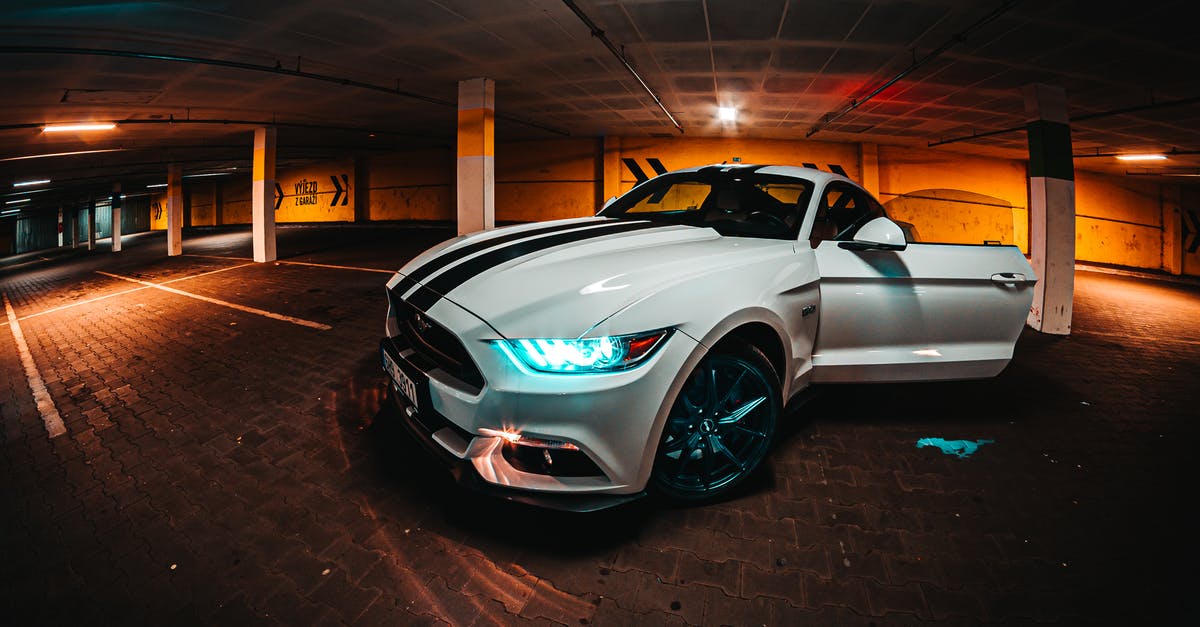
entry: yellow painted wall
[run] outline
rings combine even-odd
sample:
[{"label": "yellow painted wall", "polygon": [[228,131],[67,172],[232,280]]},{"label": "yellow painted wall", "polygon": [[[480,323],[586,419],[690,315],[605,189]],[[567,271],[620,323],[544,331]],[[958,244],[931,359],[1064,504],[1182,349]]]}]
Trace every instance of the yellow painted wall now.
[{"label": "yellow painted wall", "polygon": [[277,171],[276,181],[284,194],[275,215],[276,223],[304,222],[354,221],[354,167],[352,159]]},{"label": "yellow painted wall", "polygon": [[1076,202],[1076,260],[1143,268],[1158,269],[1163,267],[1162,191],[1160,183],[1124,177],[1115,177],[1076,170],[1075,188]]},{"label": "yellow painted wall", "polygon": [[1025,162],[972,156],[920,148],[879,145],[878,149],[879,173],[879,199],[896,219],[914,224],[922,240],[930,242],[980,244],[986,241],[997,241],[1018,246],[1028,254],[1028,228],[1026,167]]},{"label": "yellow painted wall", "polygon": [[[620,138],[619,142],[610,141],[609,156],[610,167],[620,164],[620,192],[628,191],[637,182],[635,176],[619,160],[629,158],[635,159],[644,172],[651,177],[655,174],[647,162],[647,158],[658,158],[668,171],[678,169],[739,160],[743,163],[797,165],[811,163],[828,172],[830,164],[840,165],[850,178],[857,180],[861,174],[857,144],[840,144],[812,141],[729,138],[647,138]],[[612,160],[613,147],[619,152],[618,160]],[[612,194],[606,184],[605,194]]]},{"label": "yellow painted wall", "polygon": [[570,139],[535,142],[506,143],[496,145],[496,179],[495,196],[497,221],[533,221],[594,215],[599,197],[597,175],[597,160],[601,155],[601,146],[595,139]]},{"label": "yellow painted wall", "polygon": [[[629,190],[637,181],[622,159],[633,159],[649,176],[655,173],[648,160],[656,157],[668,170],[724,162],[793,164],[813,163],[825,171],[837,164],[855,181],[864,175],[859,144],[726,138],[632,138],[610,137],[498,143],[496,147],[496,218],[498,222],[533,221],[592,215],[609,195]],[[913,223],[924,241],[978,243],[988,240],[1017,245],[1028,254],[1028,185],[1025,161],[977,157],[930,149],[879,145],[877,149],[878,196],[895,218]],[[1200,275],[1200,254],[1178,253],[1186,236],[1175,223],[1190,209],[1200,215],[1200,193],[1194,187],[1172,196],[1156,181],[1103,175],[1076,170],[1077,259],[1148,269],[1171,269],[1169,256],[1182,254],[1184,260],[1173,262],[1187,273]],[[369,162],[369,220],[453,221],[455,214],[455,154],[451,146],[440,149],[372,156]],[[354,162],[343,160],[278,173],[284,196],[276,222],[354,221]],[[221,224],[250,224],[250,182],[232,178],[221,182],[223,203]],[[217,224],[209,183],[190,185],[192,225]],[[164,211],[152,210],[151,228],[165,230],[165,193],[152,198]],[[328,177],[347,175],[337,206],[329,207],[336,190]],[[1173,223],[1165,228],[1167,213]]]},{"label": "yellow painted wall", "polygon": [[222,224],[250,224],[252,220],[251,182],[247,180],[235,179],[222,181]]},{"label": "yellow painted wall", "polygon": [[167,215],[166,211],[167,205],[167,196],[165,192],[161,192],[151,195],[149,203],[151,215],[150,216],[150,226],[151,230],[167,230]]},{"label": "yellow painted wall", "polygon": [[[1200,186],[1186,186],[1181,188],[1179,196],[1180,202],[1179,229],[1173,232],[1175,236],[1181,261],[1182,273],[1200,277]],[[1194,245],[1197,252],[1188,252]]]},{"label": "yellow painted wall", "polygon": [[200,183],[191,183],[185,188],[190,208],[190,226],[213,226],[217,225],[215,207],[213,201],[213,186],[220,183],[215,181]]},{"label": "yellow painted wall", "polygon": [[369,216],[372,221],[395,220],[454,220],[456,215],[455,200],[455,152],[448,148],[374,156],[370,160],[370,198]]}]

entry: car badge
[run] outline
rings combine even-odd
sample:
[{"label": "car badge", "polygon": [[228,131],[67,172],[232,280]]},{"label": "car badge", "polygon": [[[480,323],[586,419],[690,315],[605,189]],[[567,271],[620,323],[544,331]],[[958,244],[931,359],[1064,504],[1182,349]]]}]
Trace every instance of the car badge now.
[{"label": "car badge", "polygon": [[418,313],[414,315],[413,322],[414,326],[418,332],[425,333],[432,329],[432,325],[423,314]]}]

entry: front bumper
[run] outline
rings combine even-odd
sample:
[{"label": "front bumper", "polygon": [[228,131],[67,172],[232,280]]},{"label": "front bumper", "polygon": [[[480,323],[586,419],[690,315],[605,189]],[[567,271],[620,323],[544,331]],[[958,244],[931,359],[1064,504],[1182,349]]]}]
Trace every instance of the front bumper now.
[{"label": "front bumper", "polygon": [[[670,408],[666,399],[679,372],[698,346],[693,339],[677,332],[644,364],[628,371],[598,375],[567,375],[534,373],[518,368],[487,339],[487,331],[478,319],[444,300],[428,316],[458,336],[485,380],[482,387],[467,386],[415,353],[400,335],[382,340],[381,353],[395,364],[402,375],[391,375],[391,395],[407,428],[419,442],[449,465],[459,483],[514,500],[562,509],[583,510],[597,509],[636,498],[644,493],[665,412]],[[511,447],[497,432],[512,433],[573,444],[595,470],[591,475],[558,476],[525,470],[512,463]]]},{"label": "front bumper", "polygon": [[640,499],[646,495],[645,491],[629,494],[581,494],[541,492],[533,492],[501,486],[483,481],[469,460],[457,457],[431,436],[441,428],[454,428],[444,417],[433,415],[429,412],[419,415],[410,403],[401,399],[394,384],[389,387],[388,401],[392,414],[425,452],[432,462],[446,469],[458,484],[473,491],[492,497],[518,503],[555,510],[583,513],[598,511],[611,508]]}]

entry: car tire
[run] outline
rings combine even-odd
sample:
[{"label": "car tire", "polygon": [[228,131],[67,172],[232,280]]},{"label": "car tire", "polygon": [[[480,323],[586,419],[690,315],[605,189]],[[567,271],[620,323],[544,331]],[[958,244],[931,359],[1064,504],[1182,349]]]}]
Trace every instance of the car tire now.
[{"label": "car tire", "polygon": [[689,376],[673,403],[662,431],[651,479],[653,489],[670,500],[685,502],[709,501],[730,494],[760,467],[770,447],[781,410],[779,379],[769,361],[760,350],[751,346],[729,348],[718,347],[702,360]]}]

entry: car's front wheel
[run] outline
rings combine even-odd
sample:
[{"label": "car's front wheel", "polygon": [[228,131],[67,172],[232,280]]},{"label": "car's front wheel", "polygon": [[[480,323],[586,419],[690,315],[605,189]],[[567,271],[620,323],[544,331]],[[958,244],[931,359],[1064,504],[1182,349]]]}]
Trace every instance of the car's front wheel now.
[{"label": "car's front wheel", "polygon": [[665,424],[656,457],[651,484],[668,498],[685,501],[698,501],[716,498],[731,492],[760,466],[769,449],[781,408],[778,376],[762,352],[746,345],[736,349],[717,349],[704,358],[691,374],[675,400]]}]

